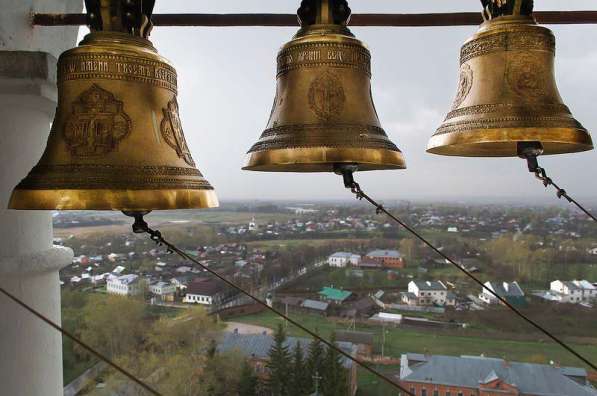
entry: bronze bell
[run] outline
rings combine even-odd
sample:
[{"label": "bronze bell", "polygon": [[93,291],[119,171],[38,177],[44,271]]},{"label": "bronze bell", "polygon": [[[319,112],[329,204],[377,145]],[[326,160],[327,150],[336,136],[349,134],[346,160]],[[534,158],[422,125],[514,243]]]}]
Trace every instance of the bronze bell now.
[{"label": "bronze bell", "polygon": [[359,170],[404,169],[405,163],[402,152],[389,139],[381,127],[371,94],[371,76],[370,53],[363,43],[355,38],[346,26],[351,14],[346,0],[304,0],[298,12],[301,28],[294,38],[280,50],[277,60],[277,91],[268,124],[260,139],[248,152],[245,170],[287,172],[332,172],[340,165],[350,165]]},{"label": "bronze bell", "polygon": [[589,133],[573,116],[559,95],[554,74],[555,38],[550,30],[537,24],[532,16],[533,2],[528,0],[482,0],[485,6],[484,15],[485,21],[475,35],[464,44],[461,51],[460,77],[457,94],[452,107],[444,122],[430,140],[427,151],[434,154],[479,157],[503,157],[521,155],[520,148],[530,144],[539,147],[544,154],[559,154],[590,150],[594,147]]},{"label": "bronze bell", "polygon": [[147,38],[151,29],[152,1],[88,0],[86,4],[91,31],[76,48],[63,52],[58,61],[58,106],[45,151],[39,162],[13,192],[9,205],[13,209],[41,209],[116,210],[137,211],[213,207],[219,204],[213,188],[197,169],[186,142],[180,122],[177,98],[177,74],[172,65],[160,56]]}]

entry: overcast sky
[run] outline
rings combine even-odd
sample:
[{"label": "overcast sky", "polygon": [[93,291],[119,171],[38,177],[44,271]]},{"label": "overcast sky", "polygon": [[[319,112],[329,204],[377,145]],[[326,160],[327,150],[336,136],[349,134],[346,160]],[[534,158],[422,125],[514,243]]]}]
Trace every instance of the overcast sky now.
[{"label": "overcast sky", "polygon": [[[179,75],[181,117],[186,137],[198,166],[215,187],[221,199],[331,199],[347,197],[339,177],[327,174],[283,174],[241,171],[245,152],[259,137],[266,124],[274,95],[277,50],[295,34],[296,28],[188,28],[156,27],[151,38],[160,53],[173,62]],[[406,155],[408,169],[404,171],[385,171],[360,173],[357,180],[375,196],[388,199],[455,199],[522,196],[528,202],[552,197],[527,171],[525,163],[518,159],[466,159],[437,156],[425,153],[427,141],[444,118],[454,98],[458,76],[459,52],[462,43],[476,31],[476,26],[440,28],[352,28],[353,32],[368,45],[372,53],[373,95],[383,128]],[[556,76],[562,97],[577,119],[592,132],[597,131],[597,25],[580,26],[551,26],[557,38]],[[155,13],[253,13],[295,13],[300,0],[163,0],[157,2]],[[545,158],[541,161],[555,179],[578,196],[597,197],[597,187],[594,176],[597,157],[594,152]],[[414,1],[382,0],[351,0],[352,13],[375,13],[480,11],[479,0],[436,0]],[[537,0],[536,10],[581,9],[597,9],[594,0]]]}]

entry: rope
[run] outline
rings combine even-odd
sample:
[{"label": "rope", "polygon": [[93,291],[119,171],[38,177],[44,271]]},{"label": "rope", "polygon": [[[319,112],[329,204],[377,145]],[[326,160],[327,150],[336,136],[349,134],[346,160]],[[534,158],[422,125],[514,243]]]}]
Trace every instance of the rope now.
[{"label": "rope", "polygon": [[524,314],[505,299],[486,286],[477,278],[471,273],[437,248],[420,234],[415,230],[400,219],[392,214],[382,205],[378,203],[370,197],[363,191],[358,183],[356,183],[352,177],[352,171],[348,170],[343,173],[345,184],[356,196],[360,200],[364,199],[374,206],[378,214],[383,213],[400,225],[426,245],[458,269],[492,295],[521,318],[557,343],[561,346],[596,371],[597,366],[550,332]]},{"label": "rope", "polygon": [[169,252],[175,253],[183,258],[196,264],[231,287],[237,290],[268,310],[279,316],[327,346],[384,381],[409,396],[417,396],[412,393],[390,378],[371,367],[367,364],[359,359],[354,357],[337,346],[321,337],[317,334],[293,319],[262,301],[241,287],[230,281],[211,268],[201,263],[193,257],[166,240],[159,231],[151,229],[142,219],[143,213],[135,213],[125,212],[125,214],[135,217],[135,223],[133,227],[135,233],[146,233],[150,235],[151,239],[159,245],[163,245],[167,247]]},{"label": "rope", "polygon": [[144,389],[154,395],[161,396],[161,394],[150,386],[142,381],[125,369],[112,361],[107,357],[84,342],[43,315],[12,294],[0,287],[0,292],[31,313],[65,336],[81,346],[89,352],[115,369],[136,383]]}]

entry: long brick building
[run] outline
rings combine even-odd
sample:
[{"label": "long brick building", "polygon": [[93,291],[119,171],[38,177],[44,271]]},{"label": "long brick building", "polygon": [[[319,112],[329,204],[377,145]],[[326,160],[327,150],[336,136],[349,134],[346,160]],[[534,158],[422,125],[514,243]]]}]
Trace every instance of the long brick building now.
[{"label": "long brick building", "polygon": [[405,354],[401,357],[400,380],[401,385],[416,396],[597,396],[597,390],[591,386],[587,378],[587,371],[581,368],[563,367],[517,362],[509,362],[502,359],[470,356],[455,357],[451,356],[412,354]]}]

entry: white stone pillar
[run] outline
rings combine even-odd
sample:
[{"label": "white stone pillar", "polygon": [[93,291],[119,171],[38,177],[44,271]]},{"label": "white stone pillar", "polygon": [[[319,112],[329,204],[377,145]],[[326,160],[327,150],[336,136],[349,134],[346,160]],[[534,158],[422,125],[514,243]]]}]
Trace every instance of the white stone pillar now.
[{"label": "white stone pillar", "polygon": [[[60,324],[60,290],[58,270],[72,261],[73,252],[69,249],[53,246],[51,213],[6,210],[12,188],[23,178],[39,158],[45,146],[56,103],[56,56],[65,49],[75,44],[77,28],[34,28],[30,23],[30,12],[81,12],[82,0],[0,0],[0,103],[0,285],[54,321]],[[61,334],[4,296],[0,294],[0,395],[53,396],[63,395],[62,352]]]}]

